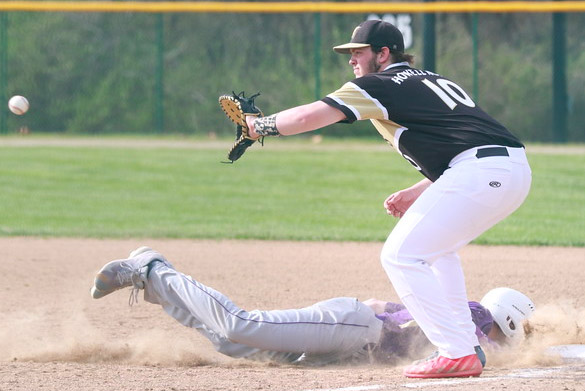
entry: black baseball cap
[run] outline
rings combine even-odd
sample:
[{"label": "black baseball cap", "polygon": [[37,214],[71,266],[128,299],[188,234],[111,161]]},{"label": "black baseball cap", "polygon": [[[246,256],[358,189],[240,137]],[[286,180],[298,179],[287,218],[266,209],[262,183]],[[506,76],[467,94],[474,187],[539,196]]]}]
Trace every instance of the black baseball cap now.
[{"label": "black baseball cap", "polygon": [[366,20],[354,29],[350,43],[345,44],[333,47],[333,51],[346,54],[352,49],[362,48],[371,46],[380,47],[388,47],[391,51],[404,52],[404,42],[402,34],[395,26],[387,22],[380,20]]}]

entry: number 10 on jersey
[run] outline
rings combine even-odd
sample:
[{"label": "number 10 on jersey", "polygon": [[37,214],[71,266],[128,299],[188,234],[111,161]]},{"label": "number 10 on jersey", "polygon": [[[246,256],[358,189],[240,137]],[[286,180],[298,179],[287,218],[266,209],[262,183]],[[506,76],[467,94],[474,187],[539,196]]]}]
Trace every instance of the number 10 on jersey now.
[{"label": "number 10 on jersey", "polygon": [[436,84],[426,78],[421,81],[434,92],[452,111],[457,106],[458,102],[466,106],[473,108],[475,104],[471,98],[462,88],[452,81],[444,79],[436,79]]}]

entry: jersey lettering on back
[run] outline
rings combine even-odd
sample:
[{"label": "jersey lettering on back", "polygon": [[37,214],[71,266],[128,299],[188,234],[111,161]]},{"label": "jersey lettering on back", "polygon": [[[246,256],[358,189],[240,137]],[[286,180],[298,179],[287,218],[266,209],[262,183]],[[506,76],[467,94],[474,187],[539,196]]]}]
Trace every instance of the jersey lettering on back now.
[{"label": "jersey lettering on back", "polygon": [[522,143],[502,125],[484,112],[462,88],[452,81],[432,72],[410,68],[407,63],[392,64],[386,71],[366,75],[344,84],[341,88],[324,98],[324,102],[342,111],[346,116],[346,122],[369,119],[384,139],[428,178],[434,181],[447,169],[450,161],[459,153],[471,148],[484,145],[501,145],[513,147],[523,147]]}]

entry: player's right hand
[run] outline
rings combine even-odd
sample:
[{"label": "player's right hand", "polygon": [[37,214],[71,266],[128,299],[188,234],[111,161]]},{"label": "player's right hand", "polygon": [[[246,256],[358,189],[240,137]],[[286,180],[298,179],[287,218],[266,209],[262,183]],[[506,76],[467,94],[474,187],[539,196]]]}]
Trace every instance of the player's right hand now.
[{"label": "player's right hand", "polygon": [[431,181],[425,178],[411,187],[396,192],[387,197],[383,205],[389,215],[399,218],[401,218],[416,200],[432,183]]},{"label": "player's right hand", "polygon": [[406,190],[401,190],[392,194],[386,198],[383,205],[386,210],[387,214],[397,218],[401,218],[405,214],[408,209],[414,202],[418,198],[419,194],[411,189],[404,189]]}]

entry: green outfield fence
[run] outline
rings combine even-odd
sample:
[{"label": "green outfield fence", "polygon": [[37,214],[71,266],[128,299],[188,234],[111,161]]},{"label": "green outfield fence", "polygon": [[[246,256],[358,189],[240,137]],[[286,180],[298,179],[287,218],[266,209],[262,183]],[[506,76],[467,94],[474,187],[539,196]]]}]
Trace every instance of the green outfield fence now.
[{"label": "green outfield fence", "polygon": [[[402,30],[417,61],[416,65],[442,73],[472,92],[479,104],[527,141],[556,142],[585,142],[585,1],[488,2],[188,2],[0,1],[0,101],[5,102],[14,94],[25,95],[31,103],[31,110],[24,116],[14,116],[4,107],[0,112],[0,133],[62,132],[76,134],[129,133],[191,134],[209,136],[227,134],[230,130],[217,103],[218,95],[233,91],[262,92],[258,102],[265,112],[272,112],[320,98],[352,77],[346,57],[333,53],[330,47],[347,41],[355,25],[368,18],[381,18],[395,23]],[[377,137],[368,123],[350,126],[336,125],[321,131],[328,135]]]}]

